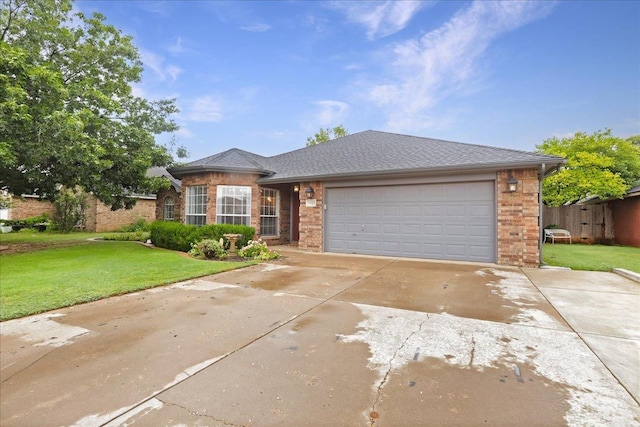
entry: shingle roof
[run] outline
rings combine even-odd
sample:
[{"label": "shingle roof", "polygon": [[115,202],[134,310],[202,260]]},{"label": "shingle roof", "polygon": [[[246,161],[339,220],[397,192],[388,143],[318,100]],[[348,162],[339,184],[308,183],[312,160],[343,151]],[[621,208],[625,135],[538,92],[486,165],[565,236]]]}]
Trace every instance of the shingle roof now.
[{"label": "shingle roof", "polygon": [[156,167],[158,166],[150,168],[147,172],[147,177],[164,177],[168,178],[173,188],[179,193],[181,192],[181,181],[173,176],[163,167]]},{"label": "shingle roof", "polygon": [[265,174],[270,174],[274,172],[268,169],[264,166],[269,160],[262,156],[235,148],[229,150],[192,162],[180,167],[171,168],[171,172],[176,171],[188,171],[192,172],[209,170],[222,171],[238,171],[255,172]]},{"label": "shingle roof", "polygon": [[469,144],[369,130],[271,157],[264,157],[243,151],[234,149],[190,163],[182,167],[171,169],[172,173],[180,175],[198,170],[222,170],[243,169],[264,174],[260,182],[292,182],[305,180],[421,172],[458,171],[514,167],[522,167],[540,165],[544,163],[552,167],[562,164],[564,160],[559,157],[501,148]]}]

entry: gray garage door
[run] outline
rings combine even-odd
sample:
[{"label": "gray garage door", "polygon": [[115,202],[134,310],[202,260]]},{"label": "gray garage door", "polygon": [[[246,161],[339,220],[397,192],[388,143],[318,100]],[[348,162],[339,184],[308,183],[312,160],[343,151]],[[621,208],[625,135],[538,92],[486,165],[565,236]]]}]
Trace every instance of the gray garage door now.
[{"label": "gray garage door", "polygon": [[494,262],[496,242],[495,225],[495,190],[493,181],[387,186],[334,188],[328,188],[326,192],[325,233],[325,250],[331,252],[397,256],[422,258]]}]

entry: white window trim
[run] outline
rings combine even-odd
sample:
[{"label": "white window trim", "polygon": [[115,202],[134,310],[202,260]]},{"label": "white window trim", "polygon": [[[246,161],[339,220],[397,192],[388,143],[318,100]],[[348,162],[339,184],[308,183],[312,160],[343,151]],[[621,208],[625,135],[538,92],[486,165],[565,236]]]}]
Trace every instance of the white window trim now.
[{"label": "white window trim", "polygon": [[[260,230],[260,235],[266,237],[274,237],[278,238],[280,235],[280,226],[279,222],[280,214],[280,191],[276,189],[267,188],[263,188],[262,191],[260,201],[260,219],[265,218],[276,218],[276,234],[264,234],[262,228],[262,223]],[[263,209],[262,198],[266,196],[266,192],[273,192],[272,198],[273,196],[275,199],[275,215],[262,215],[262,207]]]},{"label": "white window trim", "polygon": [[[186,186],[185,201],[185,224],[190,224],[189,219],[192,218],[203,218],[204,222],[201,224],[194,224],[197,225],[206,225],[207,205],[207,186],[205,185]],[[194,212],[196,206],[204,206],[203,212]],[[204,201],[202,203],[196,204],[192,202],[197,198]],[[190,194],[197,189],[200,190],[195,194]]]},{"label": "white window trim", "polygon": [[[220,220],[221,217],[226,217],[243,218],[242,225],[251,226],[252,191],[251,186],[220,185],[218,185],[216,192],[216,223],[221,224],[225,223]],[[224,205],[222,202],[222,198],[229,197],[229,193],[233,190],[246,191],[245,198],[247,201],[246,210],[247,214],[226,213],[222,211]]]}]

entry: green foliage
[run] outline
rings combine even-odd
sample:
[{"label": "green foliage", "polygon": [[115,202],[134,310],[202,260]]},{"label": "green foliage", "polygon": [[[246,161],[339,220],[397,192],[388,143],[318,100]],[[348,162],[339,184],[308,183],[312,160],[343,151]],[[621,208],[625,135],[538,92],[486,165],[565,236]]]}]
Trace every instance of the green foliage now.
[{"label": "green foliage", "polygon": [[171,161],[170,148],[155,142],[154,135],[177,130],[177,125],[169,117],[178,111],[173,100],[150,101],[133,95],[132,85],[140,81],[143,69],[137,50],[130,37],[105,22],[105,17],[97,13],[90,17],[73,10],[72,0],[0,0],[0,128],[0,175],[3,185],[13,194],[36,194],[53,201],[57,193],[57,184],[72,188],[81,187],[114,209],[134,206],[136,198],[127,197],[132,193],[147,194],[155,191],[166,182],[160,178],[147,178],[146,173],[151,166],[164,166]]},{"label": "green foliage", "polygon": [[103,238],[104,240],[115,241],[133,241],[146,242],[150,237],[150,232],[141,230],[136,230],[138,231],[125,232],[105,234]]},{"label": "green foliage", "polygon": [[198,258],[215,259],[219,259],[221,260],[226,258],[228,254],[224,247],[224,239],[217,240],[211,239],[204,239],[192,245],[192,249],[188,253],[192,256]]},{"label": "green foliage", "polygon": [[597,196],[601,198],[620,198],[627,191],[640,182],[640,146],[634,145],[631,141],[616,137],[611,135],[611,130],[597,131],[590,135],[580,132],[571,137],[559,139],[555,137],[547,140],[537,146],[537,152],[564,157],[568,160],[565,168],[544,180],[543,185],[543,198],[545,203],[551,206],[559,206],[569,202],[574,202],[589,196]]},{"label": "green foliage", "polygon": [[86,212],[88,205],[88,195],[81,190],[73,190],[62,188],[58,193],[54,202],[56,223],[62,233],[66,233],[71,231],[77,226],[83,228],[86,221]]},{"label": "green foliage", "polygon": [[269,260],[279,258],[280,254],[276,251],[272,251],[268,249],[267,244],[260,239],[256,240],[250,240],[247,245],[243,247],[238,251],[238,255],[244,258],[250,259],[261,260]]},{"label": "green foliage", "polygon": [[0,209],[7,209],[11,207],[12,206],[11,197],[7,195],[0,191]]},{"label": "green foliage", "polygon": [[333,128],[322,128],[312,137],[308,137],[307,140],[306,146],[310,146],[314,145],[334,139],[340,138],[349,135],[349,131],[342,125],[339,125]]},{"label": "green foliage", "polygon": [[188,225],[172,221],[154,221],[151,225],[150,229],[151,233],[151,239],[154,245],[169,249],[187,252],[192,248],[192,244],[200,241],[204,239],[212,239],[218,241],[222,238],[224,234],[242,234],[243,236],[235,245],[241,246],[247,243],[255,235],[255,228],[242,225],[218,224],[214,224],[202,226]]},{"label": "green foliage", "polygon": [[148,232],[150,231],[151,223],[147,222],[144,218],[139,218],[135,223],[122,227],[121,231],[124,232],[136,232],[141,231]]}]

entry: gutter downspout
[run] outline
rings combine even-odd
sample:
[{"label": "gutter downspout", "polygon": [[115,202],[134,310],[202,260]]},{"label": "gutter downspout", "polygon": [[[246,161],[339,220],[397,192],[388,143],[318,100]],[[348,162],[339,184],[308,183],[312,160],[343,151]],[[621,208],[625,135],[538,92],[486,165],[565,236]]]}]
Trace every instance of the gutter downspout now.
[{"label": "gutter downspout", "polygon": [[546,164],[542,162],[541,168],[541,172],[539,178],[539,262],[541,266],[546,265],[543,261],[543,255],[542,251],[543,247],[543,203],[542,186],[542,182],[545,176],[546,170]]}]

